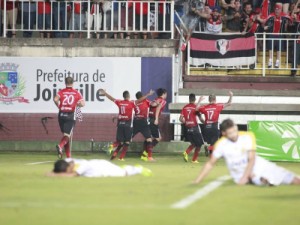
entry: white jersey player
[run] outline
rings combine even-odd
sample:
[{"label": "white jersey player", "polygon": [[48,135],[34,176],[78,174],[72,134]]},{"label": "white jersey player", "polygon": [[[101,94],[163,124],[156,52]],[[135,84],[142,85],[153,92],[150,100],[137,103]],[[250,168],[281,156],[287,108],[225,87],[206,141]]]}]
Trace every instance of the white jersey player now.
[{"label": "white jersey player", "polygon": [[239,132],[237,127],[232,120],[228,119],[223,121],[220,127],[223,136],[216,144],[211,158],[205,165],[194,183],[200,183],[209,172],[210,172],[217,160],[223,157],[225,161],[231,176],[233,178],[234,182],[240,185],[250,184],[259,185],[284,185],[295,184],[300,185],[300,178],[293,173],[283,168],[256,155],[255,151],[256,149],[256,141],[254,135],[250,132]]},{"label": "white jersey player", "polygon": [[120,177],[131,176],[140,174],[146,176],[151,176],[152,174],[151,170],[148,169],[141,166],[131,166],[127,165],[123,167],[118,166],[106,160],[94,159],[90,160],[80,159],[68,159],[64,160],[59,160],[55,162],[53,171],[47,175],[49,176],[72,177],[78,176],[89,177]]}]

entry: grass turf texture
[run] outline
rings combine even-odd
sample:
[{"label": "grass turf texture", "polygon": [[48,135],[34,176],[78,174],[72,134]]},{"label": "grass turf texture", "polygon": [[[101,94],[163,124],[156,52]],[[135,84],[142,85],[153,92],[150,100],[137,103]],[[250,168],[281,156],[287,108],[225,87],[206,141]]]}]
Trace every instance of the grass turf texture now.
[{"label": "grass turf texture", "polygon": [[[132,156],[127,158],[126,162],[115,161],[116,164],[142,164],[154,171],[154,177],[145,177],[139,176],[123,178],[61,178],[45,177],[44,174],[52,169],[52,163],[37,165],[25,165],[26,163],[56,160],[55,154],[45,153],[0,153],[0,225],[7,225],[49,225],[57,224],[88,225],[98,224],[147,225],[166,225],[170,224],[174,225],[193,224],[234,225],[259,224],[266,225],[299,224],[300,186],[258,187],[251,186],[239,187],[228,181],[222,186],[207,196],[185,209],[171,209],[170,205],[193,193],[206,184],[220,176],[227,174],[224,162],[220,161],[203,184],[196,186],[190,185],[191,181],[195,178],[206,158],[202,156],[199,165],[183,162],[181,155],[173,156],[157,156],[157,163],[145,163]],[[108,158],[103,154],[75,154],[74,157],[87,159],[96,158]],[[279,163],[280,165],[300,174],[299,164],[293,163]]]}]

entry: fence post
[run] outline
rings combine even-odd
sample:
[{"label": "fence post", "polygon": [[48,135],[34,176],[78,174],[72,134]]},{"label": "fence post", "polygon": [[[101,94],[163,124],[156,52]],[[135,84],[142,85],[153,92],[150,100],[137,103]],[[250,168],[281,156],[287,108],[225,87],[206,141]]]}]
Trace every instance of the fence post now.
[{"label": "fence post", "polygon": [[[90,39],[90,0],[88,0],[88,4],[87,19],[87,39]],[[98,13],[97,11],[96,13]]]},{"label": "fence post", "polygon": [[265,77],[266,73],[266,34],[264,31],[263,36],[263,56],[262,71],[262,76]]},{"label": "fence post", "polygon": [[175,4],[174,1],[171,1],[171,8],[170,17],[171,15],[170,23],[171,35],[171,39],[174,39],[174,15],[175,17],[174,8]]},{"label": "fence post", "polygon": [[3,18],[3,37],[6,38],[7,29],[6,24],[6,18],[7,20],[6,15],[6,0],[4,2],[4,6],[3,15],[4,13]]}]

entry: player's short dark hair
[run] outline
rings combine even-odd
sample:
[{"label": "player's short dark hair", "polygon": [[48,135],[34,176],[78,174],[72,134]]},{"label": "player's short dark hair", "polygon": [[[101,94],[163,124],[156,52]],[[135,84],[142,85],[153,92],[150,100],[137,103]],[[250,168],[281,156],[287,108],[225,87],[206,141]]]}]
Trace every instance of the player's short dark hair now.
[{"label": "player's short dark hair", "polygon": [[193,93],[192,92],[189,96],[189,101],[191,102],[195,102],[196,100],[196,95]]},{"label": "player's short dark hair", "polygon": [[74,81],[72,77],[66,77],[65,80],[65,84],[67,85],[71,85],[75,82]]},{"label": "player's short dark hair", "polygon": [[164,94],[167,93],[167,90],[163,88],[158,88],[156,91],[157,96],[160,97]]},{"label": "player's short dark hair", "polygon": [[235,124],[233,120],[229,119],[225,119],[225,121],[224,119],[220,125],[220,128],[221,132],[225,132],[226,130],[235,126]]},{"label": "player's short dark hair", "polygon": [[57,160],[54,165],[54,167],[53,172],[56,173],[61,173],[66,172],[69,165],[69,163],[64,160]]},{"label": "player's short dark hair", "polygon": [[139,98],[143,97],[143,93],[140,91],[139,90],[136,94],[136,99],[141,99]]},{"label": "player's short dark hair", "polygon": [[129,98],[130,94],[129,95],[129,91],[124,91],[123,94],[123,98],[125,99]]},{"label": "player's short dark hair", "polygon": [[247,5],[251,5],[252,8],[252,3],[250,1],[246,1],[248,2],[243,3],[243,8],[245,9]]},{"label": "player's short dark hair", "polygon": [[216,99],[216,95],[215,94],[211,94],[210,96],[209,94],[209,102],[215,101]]}]

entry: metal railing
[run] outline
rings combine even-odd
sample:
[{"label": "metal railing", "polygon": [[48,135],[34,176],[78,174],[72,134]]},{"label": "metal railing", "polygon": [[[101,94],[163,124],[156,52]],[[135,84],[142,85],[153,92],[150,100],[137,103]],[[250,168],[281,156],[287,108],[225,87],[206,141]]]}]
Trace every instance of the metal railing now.
[{"label": "metal railing", "polygon": [[[189,76],[192,67],[207,69],[222,70],[226,69],[245,70],[262,70],[262,76],[265,76],[267,70],[296,70],[294,71],[300,70],[297,66],[297,61],[298,61],[296,52],[298,44],[300,48],[299,42],[300,40],[298,35],[294,33],[256,33],[255,36],[255,57],[256,59],[255,64],[248,65],[232,66],[224,66],[202,65],[191,65],[190,52],[190,44],[188,44],[187,51],[188,56],[187,59],[187,73]],[[277,58],[280,61],[276,67],[276,62]],[[273,61],[269,65],[269,60]],[[224,35],[224,33],[221,34]]]},{"label": "metal railing", "polygon": [[[132,1],[87,0],[69,1],[59,0],[55,1],[51,0],[47,1],[39,0],[4,0],[3,23],[7,25],[3,27],[3,37],[7,37],[7,32],[14,34],[18,31],[25,32],[51,32],[58,35],[53,35],[56,37],[67,37],[70,32],[86,33],[87,38],[91,38],[91,33],[126,33],[130,34],[151,33],[159,33],[168,34],[170,38],[174,38],[174,1],[140,1],[130,0]],[[18,20],[21,25],[17,25]]]}]

